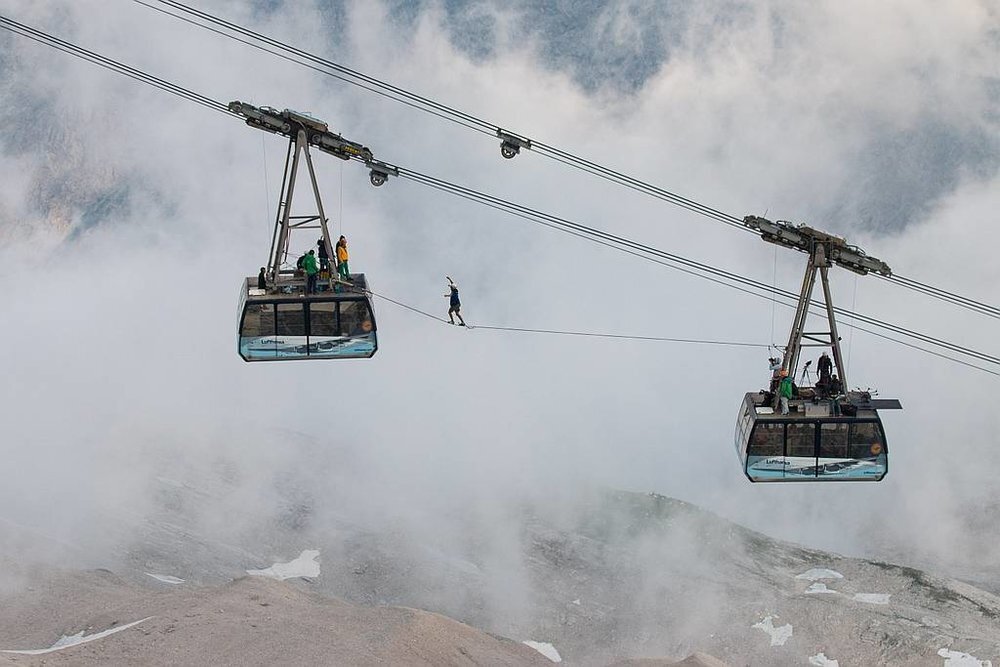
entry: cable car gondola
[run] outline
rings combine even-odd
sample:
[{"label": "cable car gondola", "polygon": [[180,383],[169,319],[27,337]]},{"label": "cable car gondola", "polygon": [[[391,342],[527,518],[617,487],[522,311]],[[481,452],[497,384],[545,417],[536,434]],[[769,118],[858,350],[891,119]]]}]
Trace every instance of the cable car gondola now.
[{"label": "cable car gondola", "polygon": [[336,281],[333,286],[343,288],[340,292],[327,289],[311,295],[304,293],[304,280],[288,277],[280,278],[276,290],[257,289],[257,277],[247,277],[241,294],[238,353],[247,361],[306,359],[331,359],[370,358],[377,351],[377,337],[374,313],[367,292],[367,284],[364,274],[351,274],[352,281],[347,287]]},{"label": "cable car gondola", "polygon": [[[309,115],[287,109],[283,111],[234,101],[229,106],[230,111],[245,117],[248,125],[290,138],[279,205],[268,263],[260,276],[246,277],[241,288],[237,352],[246,361],[371,358],[378,349],[376,323],[367,280],[363,273],[350,274],[344,279],[333,278],[330,264],[325,261],[311,289],[300,267],[291,268],[287,263],[291,232],[305,230],[318,230],[321,236],[317,244],[326,258],[335,257],[309,149],[310,145],[343,159],[357,158],[377,167],[370,150],[330,132],[326,123]],[[301,155],[305,157],[317,209],[316,215],[292,216],[291,207]],[[382,182],[389,173],[380,172]]]},{"label": "cable car gondola", "polygon": [[[769,388],[745,395],[737,418],[735,444],[745,474],[751,482],[826,481],[881,481],[888,472],[888,446],[878,409],[901,409],[897,399],[873,399],[868,391],[846,391],[847,383],[828,279],[828,269],[832,262],[862,275],[874,271],[888,277],[892,272],[886,264],[846,244],[845,240],[805,226],[794,226],[780,221],[776,223],[756,216],[746,216],[744,224],[760,233],[764,240],[807,252],[809,258],[788,342],[779,366],[774,370]],[[829,347],[833,353],[832,369],[824,369],[816,383],[811,385],[810,362],[805,364],[799,385],[795,385],[787,414],[781,414],[776,394],[780,378],[787,376],[794,381],[802,347]],[[821,278],[829,331],[807,332],[805,326],[817,271]]]}]

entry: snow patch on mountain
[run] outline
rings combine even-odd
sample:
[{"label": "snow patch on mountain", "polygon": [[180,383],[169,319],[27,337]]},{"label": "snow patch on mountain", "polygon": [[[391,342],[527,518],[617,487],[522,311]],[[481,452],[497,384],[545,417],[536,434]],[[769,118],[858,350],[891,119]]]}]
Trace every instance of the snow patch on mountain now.
[{"label": "snow patch on mountain", "polygon": [[23,650],[11,649],[1,651],[5,653],[27,655],[40,655],[54,652],[74,646],[91,642],[125,630],[149,620],[154,617],[150,616],[122,626],[114,627],[91,635],[85,636],[83,630],[73,635],[68,636],[64,635],[49,648],[41,649],[27,649]]},{"label": "snow patch on mountain", "polygon": [[941,648],[937,654],[945,659],[944,667],[992,667],[992,660],[980,660],[969,654],[963,652],[950,650],[946,648]]},{"label": "snow patch on mountain", "polygon": [[773,625],[773,617],[769,615],[762,620],[751,627],[759,629],[770,635],[771,639],[771,646],[782,646],[793,635],[793,627],[789,623],[779,627]]},{"label": "snow patch on mountain", "polygon": [[843,575],[836,571],[824,568],[814,568],[796,576],[795,579],[803,579],[811,581],[816,581],[822,579],[844,579]]},{"label": "snow patch on mountain", "polygon": [[562,659],[559,653],[551,643],[537,642],[529,640],[522,641],[522,643],[534,649],[543,655],[551,661],[555,663],[560,663]]},{"label": "snow patch on mountain", "polygon": [[810,585],[805,591],[806,594],[836,594],[839,592],[829,588],[823,583],[817,582]]},{"label": "snow patch on mountain", "polygon": [[286,563],[276,563],[265,569],[246,570],[247,574],[254,576],[261,576],[281,580],[299,577],[318,577],[320,573],[320,566],[318,560],[320,554],[319,550],[305,550],[295,559]]},{"label": "snow patch on mountain", "polygon": [[822,652],[814,656],[809,656],[809,664],[815,667],[839,667],[839,662],[828,658]]}]

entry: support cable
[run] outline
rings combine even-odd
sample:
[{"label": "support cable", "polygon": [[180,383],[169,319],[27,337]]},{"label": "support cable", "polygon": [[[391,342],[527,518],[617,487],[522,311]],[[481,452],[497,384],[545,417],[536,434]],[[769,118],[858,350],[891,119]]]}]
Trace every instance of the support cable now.
[{"label": "support cable", "polygon": [[[724,341],[717,341],[698,339],[687,339],[660,337],[557,330],[485,325],[466,325],[466,329],[472,330],[479,329],[501,331],[612,338],[646,341],[670,342],[765,348],[771,348],[773,345]],[[1000,377],[1000,372],[989,369],[916,345],[855,325],[844,325],[883,339],[977,370]],[[444,324],[452,324],[447,320],[379,293],[367,291],[369,295]]]},{"label": "support cable", "polygon": [[[137,4],[219,35],[358,87],[484,134],[496,136],[503,131],[499,125],[324,58],[175,0],[134,0]],[[530,149],[554,160],[675,205],[742,231],[754,233],[742,224],[741,218],[723,212],[678,194],[537,140],[527,140]],[[897,285],[981,314],[1000,319],[1000,308],[907,278],[894,276],[884,279]],[[153,1],[169,7],[172,11],[153,5]]]},{"label": "support cable", "polygon": [[[400,168],[399,175],[422,184],[501,210],[510,214],[590,240],[644,259],[658,263],[758,296],[767,297],[749,289],[771,293],[796,301],[798,296],[786,290],[777,290],[758,281],[621,237],[579,224],[411,170]],[[70,43],[25,25],[0,16],[0,27],[43,44],[219,112],[239,118],[222,103]],[[874,326],[989,363],[1000,364],[1000,358],[923,334],[874,318],[835,307],[836,312]],[[857,326],[861,330],[974,368],[985,369]]]}]

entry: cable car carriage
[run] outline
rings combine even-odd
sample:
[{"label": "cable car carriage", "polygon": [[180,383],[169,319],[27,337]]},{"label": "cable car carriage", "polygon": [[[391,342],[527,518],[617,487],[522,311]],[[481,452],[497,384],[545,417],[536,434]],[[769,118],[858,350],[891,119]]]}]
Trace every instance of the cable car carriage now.
[{"label": "cable car carriage", "polygon": [[[245,361],[312,359],[370,358],[378,350],[375,317],[367,292],[367,284],[364,274],[352,274],[349,287],[335,281],[333,289],[326,285],[316,294],[305,294],[305,281],[291,276],[280,276],[274,287],[262,290],[257,288],[257,277],[247,277],[241,295],[238,352]],[[340,293],[333,290],[341,287]]]},{"label": "cable car carriage", "polygon": [[[770,388],[745,395],[736,423],[735,444],[745,475],[753,482],[824,481],[881,481],[888,472],[888,445],[878,410],[902,408],[897,399],[873,399],[869,391],[848,391],[828,279],[828,269],[832,262],[862,275],[874,271],[887,276],[892,274],[887,265],[846,244],[845,240],[805,226],[796,227],[780,221],[776,223],[749,215],[743,223],[760,233],[764,240],[808,252],[809,258],[790,335],[780,365],[774,360]],[[817,271],[821,278],[829,331],[807,332],[805,326]],[[818,366],[818,379],[813,383],[808,361],[804,365],[799,385],[794,382],[802,347],[830,347],[834,359]],[[780,399],[780,385],[786,378],[791,385],[791,398]]]},{"label": "cable car carriage", "polygon": [[[237,352],[246,361],[371,358],[378,349],[376,323],[367,280],[363,272],[336,277],[333,271],[335,246],[331,241],[309,149],[310,145],[343,159],[360,159],[373,167],[372,183],[376,184],[375,172],[380,163],[374,162],[370,150],[330,132],[324,122],[306,114],[289,110],[279,111],[235,101],[228,106],[231,111],[245,117],[248,125],[290,138],[279,205],[268,263],[260,275],[245,278],[241,289]],[[313,230],[308,247],[318,251],[316,276],[309,278],[301,266],[288,264],[288,253],[292,231]],[[301,156],[307,165],[317,210],[315,215],[291,215],[291,205]],[[378,184],[383,183],[388,173],[382,169]],[[320,239],[313,242],[315,230],[319,231]]]}]

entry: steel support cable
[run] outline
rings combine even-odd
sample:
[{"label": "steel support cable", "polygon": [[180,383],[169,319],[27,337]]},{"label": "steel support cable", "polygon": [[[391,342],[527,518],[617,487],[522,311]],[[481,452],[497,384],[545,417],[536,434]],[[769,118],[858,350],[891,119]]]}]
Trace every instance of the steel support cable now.
[{"label": "steel support cable", "polygon": [[[132,0],[138,4],[295,63],[359,86],[370,91],[434,114],[446,120],[451,120],[494,137],[500,127],[495,123],[477,117],[321,57],[175,0],[154,0],[173,9],[295,55],[315,64],[311,65],[258,45],[221,30],[156,7],[145,0]],[[546,156],[624,186],[633,188],[705,216],[752,233],[740,219],[674,193],[541,142],[532,142],[532,149]],[[314,65],[320,65],[334,72],[319,69]]]},{"label": "steel support cable", "polygon": [[888,277],[878,276],[884,280],[927,295],[994,318],[1000,318],[1000,308],[959,295],[922,283],[918,281],[894,274]]},{"label": "steel support cable", "polygon": [[[769,294],[761,294],[675,263],[685,259],[647,247],[649,251],[662,256],[658,257],[606,240],[618,238],[604,233],[591,234],[579,231],[562,224],[562,220],[515,205],[511,205],[490,196],[409,170],[401,169],[400,176],[456,196],[461,197],[522,218],[646,260],[672,268],[760,298],[771,299],[776,295],[788,299],[790,303],[781,303],[790,309],[799,297],[796,293],[761,284],[731,273],[718,270],[725,277],[741,281]],[[888,336],[854,324],[842,324],[849,328],[860,331],[979,370],[996,375],[1000,374],[981,367],[929,349]],[[895,327],[869,317],[835,307],[835,311],[843,315],[850,316],[875,326]],[[952,344],[927,337],[925,341],[939,346]],[[713,268],[692,262],[699,270]],[[818,307],[824,307],[823,303],[812,299],[811,304]],[[897,332],[908,336],[907,330],[900,328]],[[951,350],[964,353],[959,345]],[[819,317],[814,313],[809,315]]]},{"label": "steel support cable", "polygon": [[702,278],[753,296],[764,298],[768,297],[738,286],[671,262],[623,247],[590,235],[568,229],[552,223],[541,220],[531,215],[514,210],[467,195],[430,182],[419,181],[412,179],[422,185],[437,189],[448,194],[461,197],[480,204],[493,208],[509,215],[521,218],[594,243],[631,255],[635,257],[671,268],[696,277]]},{"label": "steel support cable", "polygon": [[544,143],[532,141],[532,150],[568,165],[575,167],[610,181],[633,189],[668,202],[693,212],[750,233],[757,235],[753,230],[745,226],[742,219],[726,213],[633,177],[627,175]]},{"label": "steel support cable", "polygon": [[[491,136],[495,136],[495,127],[473,116],[331,61],[221,18],[173,0],[154,0],[162,4],[223,28],[219,29],[157,7],[144,0],[132,0],[137,4],[270,54],[380,95]],[[224,31],[229,30],[272,47],[267,48]],[[309,62],[305,62],[271,49],[277,49],[293,54]]]},{"label": "steel support cable", "polygon": [[445,319],[399,301],[382,294],[369,290],[365,290],[365,293],[383,300],[426,317],[442,323],[448,323]]},{"label": "steel support cable", "polygon": [[864,332],[882,339],[896,343],[955,363],[1000,377],[1000,371],[992,370],[972,363],[964,360],[958,359],[937,351],[933,350],[905,341],[853,324],[847,324],[845,323],[840,326],[845,326],[852,329]]},{"label": "steel support cable", "polygon": [[[272,46],[292,53],[334,71],[326,71],[276,52],[212,27],[153,6],[143,0],[132,0],[137,3],[159,12],[304,66],[442,118],[492,136],[500,129],[498,125],[370,76],[266,36],[260,33],[173,0],[155,0],[162,4]],[[628,187],[747,232],[755,233],[742,224],[742,219],[578,156],[541,142],[532,141],[532,149],[550,158],[623,186]],[[912,281],[900,280],[892,282],[904,287],[983,314],[1000,316],[1000,311],[992,307],[977,308],[978,302]]]},{"label": "steel support cable", "polygon": [[0,27],[19,35],[91,63],[170,93],[228,115],[234,115],[229,112],[225,105],[137,69],[83,48],[49,34],[0,15]]},{"label": "steel support cable", "polygon": [[585,337],[590,337],[644,341],[666,342],[742,347],[767,348],[767,344],[743,342],[680,338],[647,336],[576,331],[543,329],[505,326],[485,325],[468,325],[466,327],[474,330],[483,329],[488,330],[546,334]]},{"label": "steel support cable", "polygon": [[[484,329],[488,330],[581,336],[649,341],[655,341],[749,347],[768,348],[772,346],[765,344],[743,343],[739,342],[673,338],[599,333],[497,326],[485,325],[467,325],[466,329]],[[886,340],[977,370],[996,376],[1000,376],[1000,372],[992,370],[904,341],[859,326],[845,325]],[[441,323],[446,323],[445,319],[381,294],[369,291],[370,295],[383,300]]]},{"label": "steel support cable", "polygon": [[[799,295],[783,289],[775,290],[770,286],[734,273],[663,251],[656,248],[523,206],[411,170],[400,168],[400,176],[476,201],[481,202],[535,221],[544,221],[549,226],[571,230],[584,237],[607,242],[614,247],[625,248],[659,257],[696,270],[707,273],[766,292],[774,292],[793,301],[797,301]],[[849,316],[867,324],[875,326],[971,357],[991,363],[1000,364],[1000,357],[990,355],[868,316],[835,306],[834,311],[839,314]],[[812,305],[824,307],[821,302],[812,299]]]},{"label": "steel support cable", "polygon": [[[579,331],[561,330],[491,325],[473,325],[467,324],[466,328],[470,330],[485,330],[532,333],[587,337],[634,340],[640,341],[669,342],[744,347],[768,348],[768,344],[729,341],[634,335]],[[375,297],[439,322],[451,324],[447,320],[374,291],[367,290],[368,294]]]},{"label": "steel support cable", "polygon": [[[752,280],[640,244],[551,216],[465,188],[414,172],[405,170],[405,175],[414,180],[426,179],[425,184],[469,198],[538,222],[537,218],[548,219],[548,226],[577,228],[573,234],[595,240],[610,239],[627,247],[623,248],[604,242],[604,244],[628,252],[627,246],[652,254],[759,289],[770,290],[768,286]],[[234,115],[221,103],[131,67],[127,66],[23,25],[24,33],[10,27],[22,27],[16,22],[3,18],[4,27],[16,33],[142,82],[229,115]],[[977,352],[865,316],[835,308],[835,312],[848,315],[865,322],[903,334],[915,337],[925,342],[994,363],[1000,362],[997,358]],[[778,290],[779,295],[795,300],[797,295],[784,290]],[[493,204],[486,202],[481,198],[492,199]],[[908,345],[919,350],[924,350],[918,346]],[[711,279],[704,275],[695,273],[700,277]],[[630,252],[635,255],[642,256],[639,252]]]},{"label": "steel support cable", "polygon": [[651,254],[684,266],[724,278],[759,289],[766,290],[768,286],[758,281],[671,253],[634,241],[521,205],[412,170],[399,168],[399,176],[475,201],[536,221],[543,221],[557,228],[572,230],[582,236],[610,242],[616,247],[620,246]]}]

